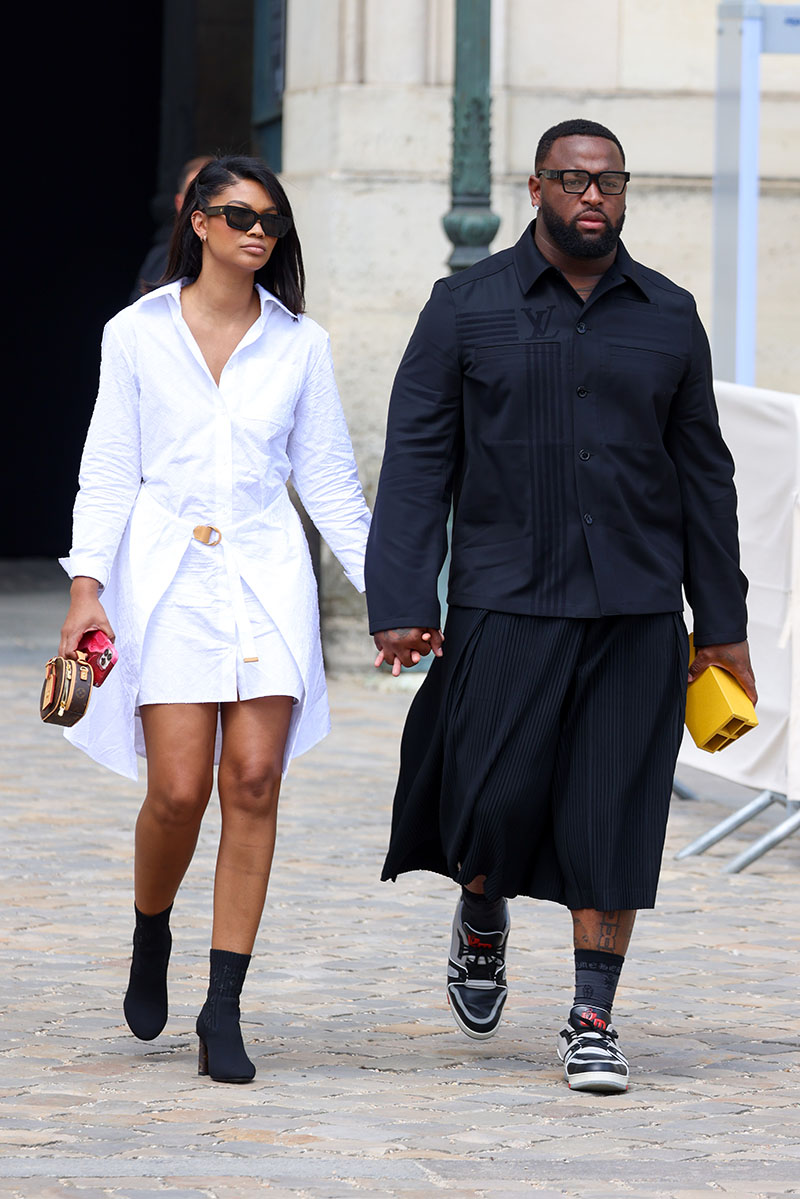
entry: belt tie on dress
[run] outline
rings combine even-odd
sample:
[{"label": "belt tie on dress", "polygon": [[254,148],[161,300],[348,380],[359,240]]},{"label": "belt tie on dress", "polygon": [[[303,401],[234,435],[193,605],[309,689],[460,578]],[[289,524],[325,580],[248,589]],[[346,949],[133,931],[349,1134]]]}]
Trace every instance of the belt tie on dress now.
[{"label": "belt tie on dress", "polygon": [[212,548],[222,545],[224,560],[228,576],[236,625],[242,645],[244,663],[257,662],[259,659],[255,652],[255,646],[251,624],[246,611],[240,573],[234,559],[234,551],[232,545],[227,541],[223,543],[222,533],[217,527],[209,525],[198,525],[192,530],[194,539]]}]

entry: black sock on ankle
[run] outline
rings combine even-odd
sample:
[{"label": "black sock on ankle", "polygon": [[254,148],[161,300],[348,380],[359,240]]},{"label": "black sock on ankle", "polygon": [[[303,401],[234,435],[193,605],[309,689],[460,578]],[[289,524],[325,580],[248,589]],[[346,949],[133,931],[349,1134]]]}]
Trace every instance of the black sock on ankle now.
[{"label": "black sock on ankle", "polygon": [[463,902],[462,917],[474,930],[482,932],[492,932],[502,929],[505,924],[505,901],[502,897],[492,902],[488,901],[484,895],[473,892],[462,886],[462,898]]},{"label": "black sock on ankle", "polygon": [[600,1007],[610,1014],[614,1000],[617,986],[625,956],[607,952],[575,949],[574,953],[575,963],[575,990],[574,1005],[587,1004]]},{"label": "black sock on ankle", "polygon": [[164,935],[169,928],[169,924],[173,903],[160,913],[149,915],[142,913],[134,903],[136,929],[147,937],[155,937]]}]

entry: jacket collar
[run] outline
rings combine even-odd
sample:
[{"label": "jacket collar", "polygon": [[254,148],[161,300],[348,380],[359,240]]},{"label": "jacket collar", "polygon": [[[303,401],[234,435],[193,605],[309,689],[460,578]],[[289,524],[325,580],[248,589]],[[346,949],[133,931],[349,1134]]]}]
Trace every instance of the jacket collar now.
[{"label": "jacket collar", "polygon": [[[525,295],[536,285],[541,276],[548,270],[557,271],[555,267],[543,256],[534,241],[535,219],[526,229],[512,250],[513,258],[520,286]],[[656,297],[640,266],[630,256],[622,241],[620,239],[615,261],[606,273],[605,281],[609,287],[625,279],[630,280],[641,292],[648,301],[654,302]]]}]

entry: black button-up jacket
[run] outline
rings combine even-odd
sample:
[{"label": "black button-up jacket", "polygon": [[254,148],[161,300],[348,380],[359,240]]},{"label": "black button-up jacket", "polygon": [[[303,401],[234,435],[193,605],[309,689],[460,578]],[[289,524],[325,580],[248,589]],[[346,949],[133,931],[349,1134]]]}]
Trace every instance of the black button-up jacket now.
[{"label": "black button-up jacket", "polygon": [[633,261],[620,242],[617,258],[584,304],[562,274],[542,257],[533,240],[533,222],[517,244],[434,286],[398,370],[390,403],[386,446],[367,553],[367,596],[371,631],[407,626],[438,627],[437,578],[447,553],[447,520],[453,503],[452,550],[448,595],[449,603],[515,613],[567,617],[682,611],[682,584],[692,608],[697,645],[742,641],[746,637],[745,579],[739,568],[733,464],[718,427],[708,344],[691,295],[661,275]]}]

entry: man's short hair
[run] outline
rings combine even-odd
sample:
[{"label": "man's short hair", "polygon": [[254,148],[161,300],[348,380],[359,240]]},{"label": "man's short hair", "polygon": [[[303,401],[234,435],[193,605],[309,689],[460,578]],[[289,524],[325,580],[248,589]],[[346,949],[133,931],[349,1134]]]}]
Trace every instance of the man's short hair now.
[{"label": "man's short hair", "polygon": [[613,142],[618,148],[622,157],[623,166],[625,162],[625,154],[622,146],[616,135],[603,125],[593,121],[579,118],[563,121],[547,130],[541,137],[536,150],[534,170],[538,170],[546,158],[554,142],[562,138],[572,136],[583,136],[604,138]]},{"label": "man's short hair", "polygon": [[208,155],[200,155],[192,158],[185,162],[181,168],[177,180],[177,189],[179,193],[185,194],[189,184],[202,168],[212,161],[212,157]]}]

